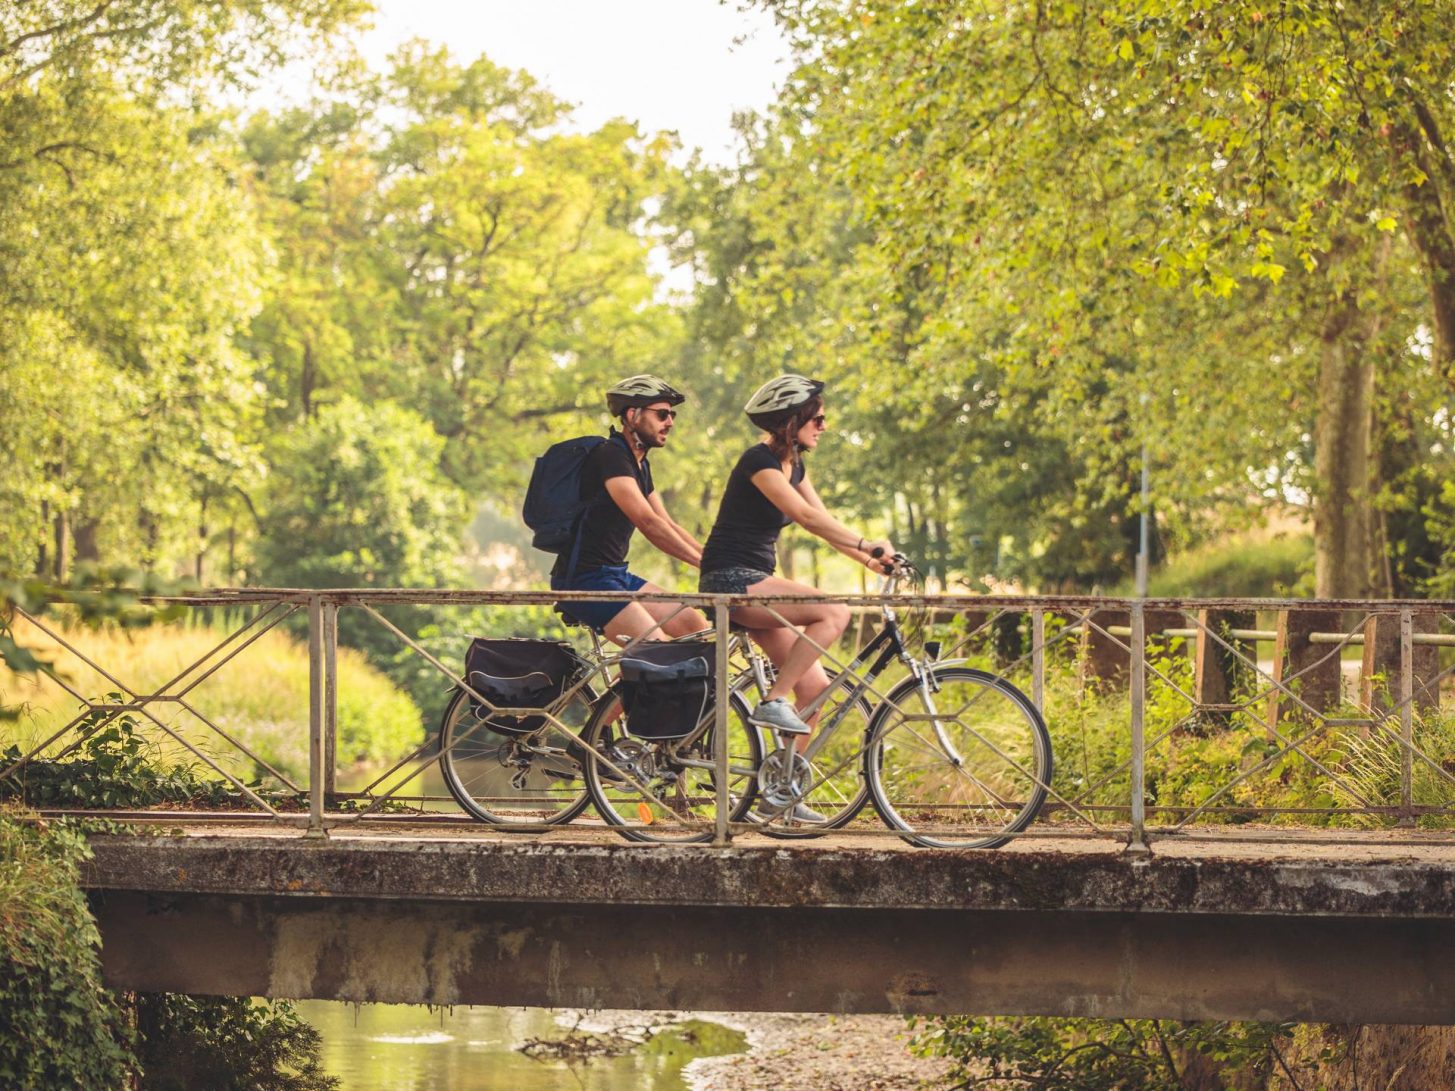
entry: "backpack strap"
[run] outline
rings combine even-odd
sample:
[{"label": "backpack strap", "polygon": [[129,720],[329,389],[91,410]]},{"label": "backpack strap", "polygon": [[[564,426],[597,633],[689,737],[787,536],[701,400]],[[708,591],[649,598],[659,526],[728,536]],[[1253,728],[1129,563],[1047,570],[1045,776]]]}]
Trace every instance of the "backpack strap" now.
[{"label": "backpack strap", "polygon": [[[603,483],[602,495],[583,508],[576,520],[573,532],[573,541],[565,576],[568,583],[573,579],[579,559],[585,520],[588,513],[610,500]],[[613,428],[607,442],[618,441],[627,452],[630,458],[634,476],[644,496],[647,492],[648,477],[644,471],[643,463],[638,461],[634,452],[622,433]]]}]

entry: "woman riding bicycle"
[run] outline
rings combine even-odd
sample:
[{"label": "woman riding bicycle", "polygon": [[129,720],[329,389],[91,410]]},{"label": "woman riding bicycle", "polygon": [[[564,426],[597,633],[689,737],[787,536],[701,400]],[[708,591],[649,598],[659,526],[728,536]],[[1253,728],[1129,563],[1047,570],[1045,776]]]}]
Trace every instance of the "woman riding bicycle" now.
[{"label": "woman riding bicycle", "polygon": [[[884,559],[896,552],[888,540],[864,538],[830,516],[808,479],[803,454],[815,449],[826,427],[822,382],[789,373],[762,385],[744,407],[749,419],[766,433],[761,442],[746,450],[730,475],[714,525],[702,553],[699,589],[705,593],[769,595],[816,595],[814,587],[776,576],[776,542],[784,526],[795,522],[850,558],[882,575]],[[798,747],[804,747],[813,729],[787,698],[791,693],[804,708],[829,685],[819,651],[831,647],[847,627],[851,615],[844,604],[782,602],[769,607],[738,607],[732,614],[775,665],[776,677],[770,690],[749,716],[752,724],[799,736]],[[813,822],[812,813],[799,816]]]}]

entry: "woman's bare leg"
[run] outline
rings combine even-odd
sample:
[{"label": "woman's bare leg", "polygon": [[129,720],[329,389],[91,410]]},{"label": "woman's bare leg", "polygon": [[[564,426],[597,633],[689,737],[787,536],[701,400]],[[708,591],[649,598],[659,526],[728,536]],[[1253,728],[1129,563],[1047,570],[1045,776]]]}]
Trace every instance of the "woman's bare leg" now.
[{"label": "woman's bare leg", "polygon": [[[847,605],[832,603],[801,603],[782,602],[769,607],[740,607],[734,610],[734,619],[751,630],[792,632],[791,625],[802,630],[793,640],[782,660],[774,659],[777,675],[765,699],[785,698],[794,692],[809,672],[817,666],[823,649],[831,648],[847,627],[850,617]],[[770,577],[747,587],[748,594],[781,595],[812,595],[820,593],[812,587],[778,577]],[[825,676],[818,690],[828,683]],[[816,680],[806,682],[811,688]]]}]

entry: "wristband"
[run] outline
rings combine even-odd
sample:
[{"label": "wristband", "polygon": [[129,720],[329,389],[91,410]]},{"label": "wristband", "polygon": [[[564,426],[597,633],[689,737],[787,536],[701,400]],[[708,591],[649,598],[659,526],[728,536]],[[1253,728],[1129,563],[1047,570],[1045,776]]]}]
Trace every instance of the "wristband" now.
[{"label": "wristband", "polygon": [[865,539],[861,537],[858,542],[856,549],[861,552],[863,552],[863,548],[865,544]]}]

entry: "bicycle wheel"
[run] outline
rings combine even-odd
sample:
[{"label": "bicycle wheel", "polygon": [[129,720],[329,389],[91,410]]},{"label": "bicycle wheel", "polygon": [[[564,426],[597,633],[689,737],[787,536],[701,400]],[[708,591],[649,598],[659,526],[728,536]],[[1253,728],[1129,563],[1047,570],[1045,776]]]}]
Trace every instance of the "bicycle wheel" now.
[{"label": "bicycle wheel", "polygon": [[928,690],[912,677],[895,686],[875,713],[864,773],[881,818],[913,844],[929,847],[996,848],[1030,824],[1044,803],[1054,767],[1050,738],[1039,712],[1015,686],[987,672],[965,667],[933,667]]},{"label": "bicycle wheel", "polygon": [[[548,725],[526,735],[503,734],[491,729],[475,714],[467,694],[460,689],[446,708],[440,731],[440,767],[445,784],[459,805],[475,818],[507,829],[514,825],[554,825],[570,821],[585,809],[589,799],[577,759],[567,752],[568,741],[557,728]],[[596,696],[588,687],[581,688],[557,716],[575,734],[587,718]]]},{"label": "bicycle wheel", "polygon": [[[630,841],[662,843],[691,843],[711,840],[714,835],[717,779],[713,768],[715,732],[709,725],[683,740],[657,740],[632,736],[625,732],[620,697],[610,692],[597,702],[581,737],[587,751],[583,760],[585,783],[593,804],[604,820]],[[730,821],[740,821],[755,798],[757,772],[762,760],[762,746],[756,729],[747,724],[748,706],[735,694],[730,696],[728,722]]]},{"label": "bicycle wheel", "polygon": [[[839,711],[851,691],[846,689],[826,702],[819,721],[826,731],[831,724],[833,733],[825,738],[810,762],[792,758],[793,769],[784,768],[789,760],[786,751],[778,747],[767,755],[759,782],[759,806],[753,816],[760,821],[760,832],[770,836],[791,839],[817,836],[850,823],[869,801],[869,787],[863,775],[864,754],[872,708],[861,695],[840,718]],[[792,804],[800,805],[824,817],[824,821],[803,821]]]}]

